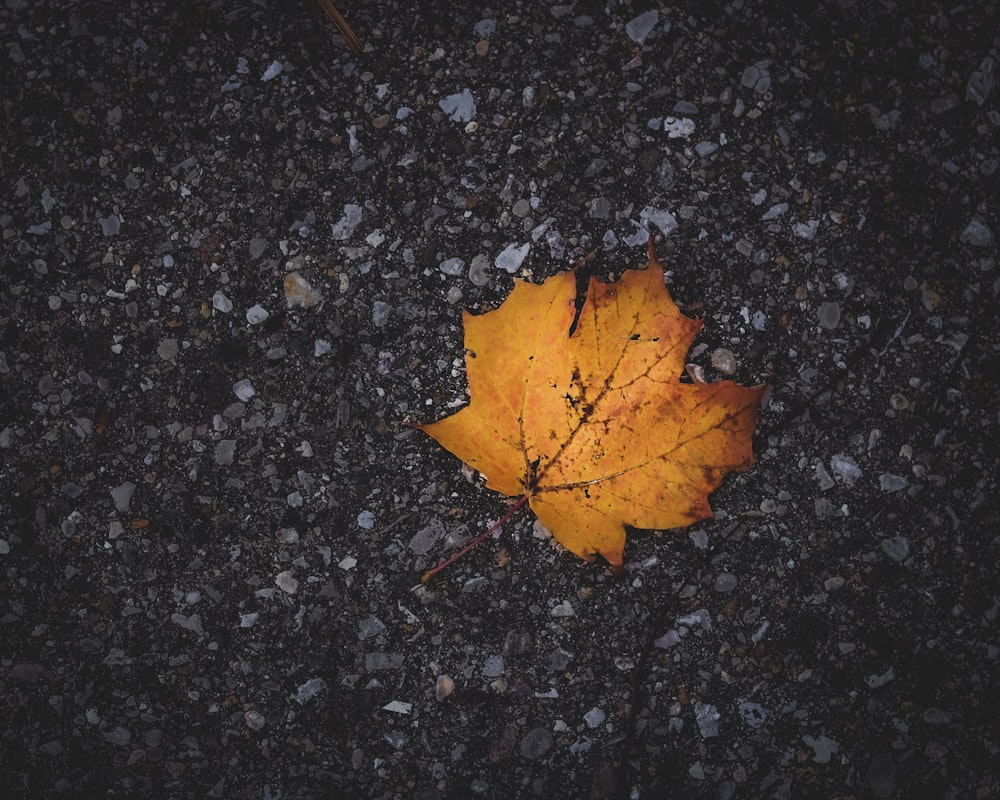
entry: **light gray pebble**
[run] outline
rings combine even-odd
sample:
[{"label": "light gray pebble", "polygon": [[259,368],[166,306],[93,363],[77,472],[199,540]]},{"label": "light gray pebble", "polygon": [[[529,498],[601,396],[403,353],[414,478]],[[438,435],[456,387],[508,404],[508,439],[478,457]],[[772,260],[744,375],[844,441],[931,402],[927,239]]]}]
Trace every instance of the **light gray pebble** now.
[{"label": "light gray pebble", "polygon": [[252,382],[248,379],[242,379],[234,384],[232,388],[233,392],[240,400],[245,402],[251,398],[256,394],[256,390]]},{"label": "light gray pebble", "polygon": [[373,615],[368,615],[358,620],[358,626],[359,630],[358,637],[361,641],[381,634],[385,629],[384,623],[379,619]]},{"label": "light gray pebble", "polygon": [[121,225],[121,219],[117,214],[113,214],[107,217],[98,219],[101,225],[103,235],[106,237],[110,237],[120,233]]},{"label": "light gray pebble", "polygon": [[231,465],[234,460],[236,440],[228,439],[217,441],[214,453],[214,460],[216,464],[222,466]]},{"label": "light gray pebble", "polygon": [[372,322],[377,327],[383,327],[387,324],[391,310],[391,307],[383,301],[374,301],[372,309]]},{"label": "light gray pebble", "polygon": [[325,689],[327,685],[324,679],[318,678],[311,678],[298,686],[295,697],[296,702],[303,705]]},{"label": "light gray pebble", "polygon": [[721,716],[716,706],[711,704],[706,704],[699,701],[694,704],[695,717],[700,733],[703,738],[712,738],[718,736],[719,732],[719,723]]},{"label": "light gray pebble", "polygon": [[863,476],[863,472],[860,467],[854,459],[844,454],[835,454],[830,461],[830,467],[834,475],[839,478],[848,486],[852,485]]},{"label": "light gray pebble", "polygon": [[461,275],[464,270],[465,262],[460,258],[455,257],[447,259],[439,264],[440,271],[446,275],[453,276]]},{"label": "light gray pebble", "polygon": [[263,323],[270,315],[268,311],[258,304],[256,304],[246,311],[246,318],[249,323],[255,325]]},{"label": "light gray pebble", "polygon": [[417,555],[422,555],[433,549],[446,533],[443,523],[436,519],[432,519],[430,523],[415,534],[411,539],[408,545],[410,550]]},{"label": "light gray pebble", "polygon": [[698,156],[704,158],[719,150],[719,146],[717,143],[708,141],[700,141],[695,146],[695,150]]},{"label": "light gray pebble", "polygon": [[606,715],[601,708],[595,707],[587,712],[584,716],[584,720],[588,728],[594,729],[598,727],[606,721]]},{"label": "light gray pebble", "polygon": [[484,676],[488,678],[497,678],[504,674],[504,660],[502,655],[491,655],[486,658],[483,669]]},{"label": "light gray pebble", "polygon": [[643,12],[626,23],[625,30],[626,34],[635,44],[643,45],[649,35],[654,29],[659,21],[659,12],[654,9]]},{"label": "light gray pebble", "polygon": [[124,513],[128,512],[132,498],[137,485],[130,481],[126,481],[110,490],[111,496],[117,511]]},{"label": "light gray pebble", "polygon": [[275,579],[276,585],[284,592],[288,594],[295,594],[299,586],[299,582],[289,570],[278,573]]},{"label": "light gray pebble", "polygon": [[526,243],[519,245],[515,242],[507,246],[497,257],[494,262],[495,266],[506,271],[511,274],[515,273],[521,266],[530,251],[531,243]]}]

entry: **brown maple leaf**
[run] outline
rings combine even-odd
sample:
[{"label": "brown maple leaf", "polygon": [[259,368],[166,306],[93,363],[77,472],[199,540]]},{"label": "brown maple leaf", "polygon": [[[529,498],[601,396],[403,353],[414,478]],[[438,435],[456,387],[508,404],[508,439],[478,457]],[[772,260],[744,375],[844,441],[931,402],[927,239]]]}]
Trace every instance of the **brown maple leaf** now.
[{"label": "brown maple leaf", "polygon": [[687,352],[702,323],[681,315],[664,283],[663,269],[650,243],[648,268],[626,271],[615,284],[590,278],[586,299],[577,319],[575,271],[556,275],[537,285],[518,280],[508,299],[498,309],[477,316],[463,312],[471,403],[449,418],[418,427],[487,478],[487,487],[511,496],[521,495],[562,546],[588,561],[600,553],[617,573],[622,570],[626,526],[660,530],[682,527],[712,516],[707,496],[719,486],[726,472],[753,464],[752,435],[763,386],[748,388],[729,381],[701,384],[680,383]]}]

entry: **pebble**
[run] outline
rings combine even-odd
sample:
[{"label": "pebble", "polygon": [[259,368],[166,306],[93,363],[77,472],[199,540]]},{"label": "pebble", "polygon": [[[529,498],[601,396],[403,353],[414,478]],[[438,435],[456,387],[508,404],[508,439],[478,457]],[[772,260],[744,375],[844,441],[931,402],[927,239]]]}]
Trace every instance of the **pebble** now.
[{"label": "pebble", "polygon": [[343,215],[337,222],[333,224],[331,229],[332,235],[335,240],[342,241],[348,239],[361,222],[363,217],[363,212],[361,206],[354,204],[346,204],[343,208]]},{"label": "pebble", "polygon": [[584,716],[584,720],[588,728],[595,729],[604,723],[606,719],[606,714],[600,708],[594,707],[587,712]]},{"label": "pebble", "polygon": [[500,655],[491,655],[486,658],[483,669],[484,676],[488,678],[497,678],[504,674],[504,658]]},{"label": "pebble", "polygon": [[759,94],[764,94],[770,89],[771,83],[771,77],[768,69],[769,63],[765,61],[750,66],[745,69],[741,76],[741,84],[748,89],[752,89]]},{"label": "pebble", "polygon": [[280,61],[274,60],[267,68],[261,76],[261,81],[269,81],[278,76],[283,70],[283,66]]},{"label": "pebble", "polygon": [[391,308],[385,301],[374,301],[372,309],[372,322],[377,327],[384,327],[387,323],[391,312]]},{"label": "pebble", "polygon": [[[230,313],[234,307],[232,302],[220,289],[213,294],[212,303],[214,309],[223,313]],[[250,319],[248,310],[248,320]],[[259,306],[254,307],[259,309]]]},{"label": "pebble", "polygon": [[721,716],[716,706],[711,704],[704,704],[699,701],[694,704],[695,717],[700,733],[703,738],[712,738],[718,736],[719,732],[719,721]]},{"label": "pebble", "polygon": [[820,491],[826,491],[834,487],[836,483],[827,470],[822,461],[816,463],[815,468],[816,477],[818,481]]},{"label": "pebble", "polygon": [[836,329],[840,325],[841,319],[841,309],[839,304],[834,302],[827,302],[821,304],[818,309],[817,314],[820,326],[825,329],[830,330]]},{"label": "pebble", "polygon": [[667,134],[668,138],[688,138],[696,131],[696,124],[693,120],[683,117],[666,117],[663,121],[662,127]]},{"label": "pebble", "polygon": [[488,273],[490,266],[489,257],[483,254],[478,254],[473,259],[469,269],[469,280],[476,286],[486,286],[490,280]]},{"label": "pebble", "polygon": [[358,638],[361,641],[378,635],[385,631],[385,626],[383,622],[373,615],[370,614],[359,619],[358,624],[359,631]]},{"label": "pebble", "polygon": [[659,12],[654,9],[642,13],[632,19],[626,24],[625,29],[626,34],[632,41],[641,46],[659,22]]},{"label": "pebble", "polygon": [[268,311],[258,304],[255,304],[246,311],[246,318],[249,323],[255,325],[263,323],[270,315]]},{"label": "pebble", "polygon": [[531,209],[530,201],[522,198],[515,202],[511,210],[513,215],[521,218],[525,217],[530,213]]},{"label": "pebble", "polygon": [[552,734],[546,729],[542,727],[537,727],[528,732],[521,741],[520,746],[520,752],[527,760],[535,760],[545,755],[552,748],[553,742]]},{"label": "pebble", "polygon": [[980,63],[978,69],[971,73],[966,86],[966,100],[972,102],[981,107],[985,104],[994,87],[994,69],[995,63],[992,56],[987,56]]},{"label": "pebble", "polygon": [[464,270],[465,262],[460,258],[454,257],[456,258],[450,258],[440,263],[439,266],[440,271],[446,275],[453,276],[460,276]]},{"label": "pebble", "polygon": [[112,730],[103,733],[102,735],[105,741],[111,744],[119,746],[127,746],[131,741],[132,736],[130,731],[122,726],[118,726]]},{"label": "pebble", "polygon": [[465,88],[461,92],[447,96],[439,101],[438,105],[449,117],[453,122],[469,122],[475,117],[477,110],[474,97],[469,89]]},{"label": "pebble", "polygon": [[799,237],[808,240],[812,240],[817,232],[819,225],[819,220],[807,220],[809,221],[796,223],[793,226],[793,233]]},{"label": "pebble", "polygon": [[300,307],[309,308],[318,304],[322,298],[322,294],[309,283],[299,272],[295,271],[286,274],[283,283],[285,297],[288,308]]},{"label": "pebble", "polygon": [[258,731],[262,730],[266,724],[266,720],[264,716],[255,710],[250,710],[245,712],[244,719],[247,725],[251,730]]},{"label": "pebble", "polygon": [[275,581],[276,585],[284,592],[288,594],[295,594],[300,586],[298,581],[291,572],[286,570],[277,574]]},{"label": "pebble", "polygon": [[110,490],[111,496],[117,511],[124,513],[129,512],[130,504],[137,485],[132,482],[128,481],[115,487]]},{"label": "pebble", "polygon": [[175,624],[200,636],[204,635],[204,632],[200,615],[194,614],[187,616],[181,613],[177,612],[171,615],[170,620]]},{"label": "pebble", "polygon": [[758,728],[762,726],[768,716],[768,712],[763,707],[756,703],[746,700],[741,700],[738,706],[738,710],[741,717],[746,724],[752,728]]},{"label": "pebble", "polygon": [[99,221],[101,225],[103,235],[106,237],[114,236],[120,233],[121,223],[121,218],[117,215],[112,215],[100,219]]},{"label": "pebble", "polygon": [[668,236],[678,228],[678,222],[675,216],[668,211],[655,208],[651,206],[646,206],[640,214],[640,219],[644,224],[650,222],[661,230],[664,236]]},{"label": "pebble", "polygon": [[[771,206],[761,217],[761,221],[768,221],[779,218],[787,213],[789,209],[789,203],[782,202]],[[763,202],[763,198],[761,198],[761,202]]]},{"label": "pebble", "polygon": [[233,464],[235,454],[236,440],[220,440],[216,445],[214,455],[214,460],[217,465],[224,466]]},{"label": "pebble", "polygon": [[446,674],[442,674],[437,677],[435,685],[435,696],[438,701],[442,701],[454,691],[455,687],[454,680]]},{"label": "pebble", "polygon": [[443,524],[440,520],[434,519],[425,527],[412,536],[408,544],[409,549],[414,553],[418,555],[422,555],[430,551],[437,546],[437,543],[447,534]]},{"label": "pebble", "polygon": [[179,345],[177,339],[164,339],[158,344],[157,353],[160,358],[165,361],[173,360],[177,356],[179,349]]},{"label": "pebble", "polygon": [[842,480],[846,486],[850,487],[859,479],[863,476],[863,472],[860,467],[854,459],[844,454],[836,454],[831,457],[830,464],[830,468],[834,475]]},{"label": "pebble", "polygon": [[386,671],[397,670],[403,665],[404,659],[402,653],[380,652],[372,652],[365,655],[365,665],[367,671]]},{"label": "pebble", "polygon": [[325,689],[327,685],[323,679],[317,677],[311,678],[298,686],[295,697],[295,700],[301,705],[306,703]]},{"label": "pebble", "polygon": [[246,401],[255,396],[256,390],[252,382],[248,379],[242,379],[234,384],[232,388],[234,394],[242,401]]},{"label": "pebble", "polygon": [[516,243],[511,243],[495,258],[494,265],[498,268],[503,269],[512,274],[516,272],[521,266],[531,249],[531,243],[526,243],[519,245]]},{"label": "pebble", "polygon": [[909,557],[911,550],[911,544],[909,538],[902,536],[898,536],[883,540],[880,544],[882,551],[894,561],[899,562],[903,562]]},{"label": "pebble", "polygon": [[719,145],[716,143],[708,141],[700,141],[695,146],[695,151],[699,157],[705,158],[715,152],[719,149]]},{"label": "pebble", "polygon": [[992,231],[986,224],[979,220],[973,219],[963,231],[960,237],[961,242],[974,247],[988,247],[992,245],[993,241],[993,236]]},{"label": "pebble", "polygon": [[809,735],[804,735],[801,740],[814,751],[813,761],[818,764],[825,764],[830,763],[832,756],[839,751],[840,747],[838,742],[824,735],[815,738]]},{"label": "pebble", "polygon": [[567,618],[575,616],[575,611],[569,600],[565,600],[560,603],[551,609],[551,616],[555,618]]},{"label": "pebble", "polygon": [[728,593],[733,591],[737,587],[738,581],[736,574],[724,572],[716,576],[713,587],[715,592],[724,593]]},{"label": "pebble", "polygon": [[899,491],[905,488],[909,485],[908,480],[904,477],[889,473],[884,473],[879,476],[880,489],[886,492],[894,492]]},{"label": "pebble", "polygon": [[267,248],[268,240],[263,238],[252,238],[249,243],[249,255],[251,260],[257,260],[263,255]]},{"label": "pebble", "polygon": [[711,354],[711,365],[719,372],[726,375],[734,375],[737,369],[737,360],[735,355],[731,350],[724,348],[718,348]]}]

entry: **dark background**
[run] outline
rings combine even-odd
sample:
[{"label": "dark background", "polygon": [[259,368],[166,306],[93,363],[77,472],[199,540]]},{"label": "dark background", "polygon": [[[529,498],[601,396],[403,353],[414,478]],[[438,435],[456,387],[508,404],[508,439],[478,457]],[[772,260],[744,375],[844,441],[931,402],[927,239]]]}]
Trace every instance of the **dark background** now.
[{"label": "dark background", "polygon": [[[990,798],[998,796],[997,386],[997,93],[989,90],[999,48],[996,4],[829,2],[806,14],[759,3],[338,3],[367,49],[355,57],[314,3],[4,3],[0,9],[0,84],[3,100],[0,224],[0,764],[12,797],[419,798]],[[493,262],[509,244],[532,244],[519,274],[542,280],[596,249],[592,272],[607,278],[644,262],[641,224],[654,233],[680,307],[706,323],[690,359],[716,380],[730,352],[738,381],[773,386],[759,419],[756,468],[730,478],[712,500],[719,517],[687,531],[630,534],[624,580],[553,547],[526,512],[425,590],[414,591],[420,572],[503,513],[507,504],[407,422],[434,420],[465,401],[460,310],[493,307],[509,294],[513,277]],[[285,279],[296,271],[323,301],[289,307]],[[438,103],[467,89],[476,103],[472,119],[454,121]],[[688,135],[671,138],[662,119],[690,120]],[[467,277],[475,258],[487,265],[485,286]],[[339,225],[349,204],[362,212],[358,225]],[[633,20],[657,10],[651,31]]]}]

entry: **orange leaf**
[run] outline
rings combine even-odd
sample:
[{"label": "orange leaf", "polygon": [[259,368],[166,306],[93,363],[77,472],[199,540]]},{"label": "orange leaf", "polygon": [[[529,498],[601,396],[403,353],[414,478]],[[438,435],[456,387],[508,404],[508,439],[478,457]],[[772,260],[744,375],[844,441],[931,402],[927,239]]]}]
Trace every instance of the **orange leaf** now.
[{"label": "orange leaf", "polygon": [[627,271],[611,285],[592,277],[574,331],[576,276],[573,270],[550,278],[539,286],[518,280],[511,295],[498,309],[481,315],[463,314],[471,403],[452,416],[420,428],[487,478],[487,486],[507,495],[527,495],[531,509],[564,547],[589,562],[598,553],[621,572],[626,528],[663,529],[682,527],[712,516],[707,495],[719,486],[726,472],[753,464],[752,435],[763,386],[747,388],[730,381],[687,385],[679,382],[691,342],[703,323],[681,315],[665,286],[662,267],[650,243],[648,269]]}]

